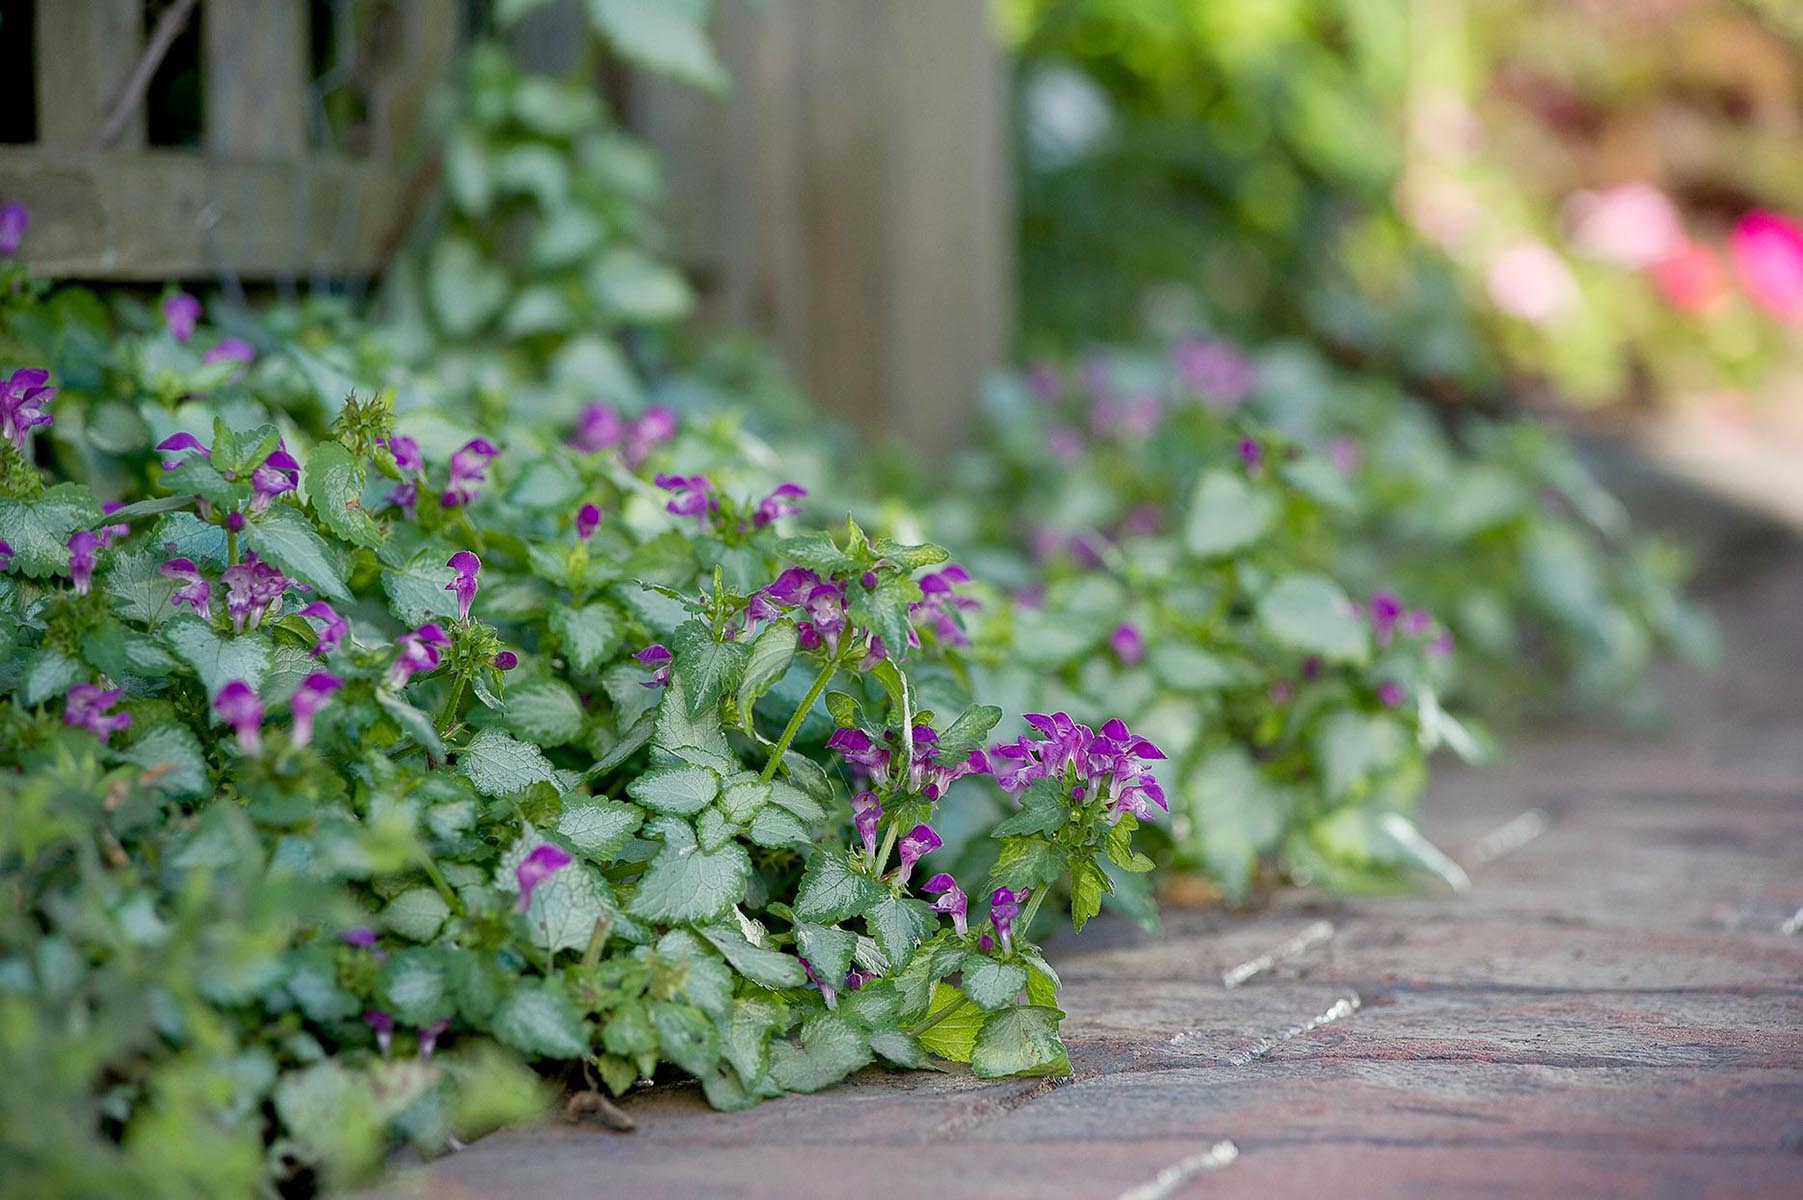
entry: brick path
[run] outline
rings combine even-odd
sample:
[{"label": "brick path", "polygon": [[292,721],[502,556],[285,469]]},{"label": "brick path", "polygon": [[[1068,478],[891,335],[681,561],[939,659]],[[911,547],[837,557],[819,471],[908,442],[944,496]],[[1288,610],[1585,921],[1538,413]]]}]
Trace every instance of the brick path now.
[{"label": "brick path", "polygon": [[1051,953],[1065,980],[1072,1079],[984,1084],[964,1074],[863,1074],[840,1088],[731,1115],[710,1113],[691,1089],[654,1090],[628,1104],[639,1130],[623,1135],[563,1125],[501,1133],[391,1186],[393,1196],[484,1197],[1057,1197],[1516,1195],[1803,1196],[1803,854],[1803,551],[1757,539],[1715,566],[1727,652],[1721,676],[1662,680],[1675,710],[1665,735],[1637,742],[1593,730],[1526,743],[1506,768],[1437,774],[1427,805],[1427,831],[1472,872],[1473,891],[1374,898],[1287,894],[1253,915],[1174,911],[1156,940],[1104,920]]}]

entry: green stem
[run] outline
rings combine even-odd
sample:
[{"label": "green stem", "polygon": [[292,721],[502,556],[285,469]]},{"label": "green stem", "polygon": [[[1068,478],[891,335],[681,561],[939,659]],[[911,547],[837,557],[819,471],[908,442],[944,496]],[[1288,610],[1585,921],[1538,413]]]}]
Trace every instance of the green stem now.
[{"label": "green stem", "polygon": [[238,532],[228,524],[226,528],[228,565],[236,565],[238,561]]},{"label": "green stem", "polygon": [[593,969],[598,963],[611,921],[604,915],[596,920],[582,959],[582,965],[585,972]]},{"label": "green stem", "polygon": [[465,682],[463,676],[459,675],[454,678],[450,694],[440,715],[438,724],[440,735],[446,734],[454,722],[457,709],[462,699]]},{"label": "green stem", "polygon": [[1049,885],[1043,883],[1030,897],[1027,906],[1018,923],[1018,927],[1023,941],[1027,939],[1034,919],[1042,902],[1049,890]]},{"label": "green stem", "polygon": [[892,824],[886,835],[879,852],[873,864],[875,875],[880,878],[886,866],[887,860],[897,838],[898,834],[898,826]]},{"label": "green stem", "polygon": [[830,657],[815,679],[804,699],[795,711],[776,744],[761,775],[761,780],[766,783],[773,780],[782,757],[793,740],[806,717],[838,669],[836,659]]},{"label": "green stem", "polygon": [[450,887],[434,861],[427,855],[421,859],[424,868],[435,888],[452,912],[462,915],[463,910],[461,900]]}]

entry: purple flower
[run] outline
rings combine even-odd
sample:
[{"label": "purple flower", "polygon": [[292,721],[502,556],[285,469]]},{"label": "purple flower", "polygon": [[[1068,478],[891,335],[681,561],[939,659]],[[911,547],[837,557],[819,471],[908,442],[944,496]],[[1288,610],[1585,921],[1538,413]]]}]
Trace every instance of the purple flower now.
[{"label": "purple flower", "polygon": [[496,669],[505,672],[515,669],[519,663],[519,656],[515,652],[508,650],[501,650],[494,656],[493,664]]},{"label": "purple flower", "polygon": [[929,825],[919,824],[899,840],[898,845],[901,866],[896,879],[898,885],[905,886],[916,863],[927,854],[941,847],[942,839]]},{"label": "purple flower", "polygon": [[1392,681],[1383,681],[1378,685],[1376,692],[1379,702],[1386,707],[1391,708],[1400,707],[1406,699],[1406,693],[1400,685]]},{"label": "purple flower", "polygon": [[1165,794],[1145,764],[1166,757],[1152,742],[1132,734],[1119,719],[1108,721],[1099,732],[1072,720],[1066,713],[1025,715],[1025,720],[1043,737],[1037,741],[1025,737],[992,747],[986,755],[973,755],[973,761],[981,759],[980,770],[993,772],[1001,788],[1015,795],[1041,778],[1063,778],[1068,771],[1074,774],[1083,799],[1108,794],[1114,818],[1129,812],[1143,820],[1152,817],[1151,805],[1167,810]]},{"label": "purple flower", "polygon": [[973,598],[957,594],[956,587],[971,582],[971,577],[965,569],[955,564],[948,564],[943,570],[923,575],[918,582],[923,599],[910,605],[910,620],[918,625],[924,625],[933,631],[941,643],[966,648],[970,643],[956,617],[957,613],[971,611],[981,607],[981,603]]},{"label": "purple flower", "polygon": [[1343,435],[1333,439],[1328,446],[1328,458],[1343,474],[1352,475],[1356,473],[1363,457],[1363,451],[1358,439]]},{"label": "purple flower", "polygon": [[391,1051],[394,1026],[394,1019],[389,1013],[379,1010],[367,1010],[362,1017],[375,1034],[379,1050],[383,1057],[388,1057]]},{"label": "purple flower", "polygon": [[29,224],[29,213],[25,206],[16,202],[10,202],[0,208],[0,257],[10,257],[16,254]]},{"label": "purple flower", "polygon": [[295,747],[306,746],[311,741],[314,717],[326,703],[331,693],[343,687],[343,680],[326,673],[316,672],[306,677],[289,702],[293,719],[291,741]]},{"label": "purple flower", "polygon": [[[116,541],[129,535],[129,526],[122,523],[101,526],[95,531],[100,540],[99,544],[103,548],[108,548]],[[110,501],[103,504],[103,513],[110,516],[124,507],[122,502]]]},{"label": "purple flower", "polygon": [[349,945],[366,948],[376,946],[378,938],[375,932],[368,927],[359,926],[341,931],[338,936],[339,940]]},{"label": "purple flower", "polygon": [[664,645],[654,643],[637,652],[634,656],[644,667],[656,669],[653,678],[641,684],[646,687],[658,687],[666,685],[670,678],[672,654]]},{"label": "purple flower", "polygon": [[869,791],[860,791],[852,798],[851,805],[854,817],[854,825],[869,855],[874,859],[876,852],[876,834],[883,810],[876,793]]},{"label": "purple flower", "polygon": [[390,686],[396,688],[406,685],[415,674],[436,670],[441,660],[441,647],[450,645],[449,639],[437,623],[427,623],[414,632],[401,635],[396,642],[399,652],[389,669],[388,680]]},{"label": "purple flower", "polygon": [[1238,444],[1238,453],[1241,461],[1248,473],[1255,475],[1260,473],[1264,459],[1264,449],[1257,440],[1250,438],[1245,438]]},{"label": "purple flower", "polygon": [[602,516],[600,508],[592,503],[585,503],[578,511],[575,520],[575,530],[579,539],[586,542],[592,537],[599,525]]},{"label": "purple flower", "polygon": [[64,725],[70,727],[84,728],[95,734],[104,744],[109,740],[111,733],[129,728],[131,722],[130,713],[112,713],[108,711],[119,702],[124,689],[104,690],[94,683],[83,683],[72,686],[65,695]]},{"label": "purple flower", "polygon": [[1053,459],[1062,465],[1069,466],[1082,460],[1085,449],[1085,443],[1081,431],[1071,425],[1059,424],[1051,427],[1046,434],[1046,449]]},{"label": "purple flower", "polygon": [[[210,458],[210,449],[191,433],[181,432],[170,436],[157,444],[156,449],[168,453],[174,453],[186,451],[197,451],[203,457]],[[185,460],[181,459],[164,459],[161,465],[165,471],[173,471],[179,468]]]},{"label": "purple flower", "polygon": [[314,601],[300,610],[299,616],[318,618],[322,623],[318,631],[318,639],[311,653],[312,657],[322,658],[335,651],[340,647],[348,632],[348,621],[339,615],[331,605],[324,601]]},{"label": "purple flower", "polygon": [[1057,399],[1062,389],[1062,379],[1057,366],[1047,362],[1040,362],[1030,365],[1025,374],[1025,381],[1028,387],[1040,401],[1048,403]]},{"label": "purple flower", "polygon": [[1020,902],[1029,895],[1025,890],[1018,894],[1007,888],[996,888],[990,898],[990,913],[992,922],[1005,954],[1012,954],[1011,934],[1013,923],[1020,915]]},{"label": "purple flower", "polygon": [[793,607],[802,603],[813,590],[823,583],[815,572],[802,567],[789,567],[762,591],[775,602],[785,607]]},{"label": "purple flower", "polygon": [[784,517],[801,512],[800,506],[793,503],[793,499],[807,495],[806,490],[793,482],[782,484],[761,500],[753,516],[753,525],[758,528],[763,528]]},{"label": "purple flower", "polygon": [[53,423],[54,417],[42,410],[55,396],[58,389],[47,385],[49,371],[42,368],[20,368],[13,371],[10,378],[0,382],[0,435],[12,442],[15,448],[23,452],[29,432],[37,426],[47,426]]},{"label": "purple flower", "polygon": [[620,444],[626,435],[626,426],[616,409],[604,403],[596,403],[585,407],[579,417],[576,431],[568,441],[571,446],[586,453],[597,453]]},{"label": "purple flower", "polygon": [[175,607],[187,603],[202,620],[210,620],[210,600],[211,586],[192,560],[184,557],[169,560],[160,565],[159,571],[164,577],[181,583],[172,596],[171,602]]},{"label": "purple flower", "polygon": [[1426,653],[1431,657],[1448,657],[1453,653],[1455,645],[1452,633],[1447,630],[1443,630],[1426,646]]},{"label": "purple flower", "polygon": [[939,897],[931,905],[933,911],[951,916],[957,936],[964,937],[967,933],[967,917],[968,899],[951,874],[942,872],[934,876],[923,885],[922,892]]},{"label": "purple flower", "polygon": [[885,782],[892,755],[889,750],[879,746],[862,730],[851,727],[836,729],[827,742],[827,748],[838,752],[847,762],[865,769],[879,784]]},{"label": "purple flower", "polygon": [[1109,636],[1108,641],[1110,648],[1121,663],[1129,666],[1137,664],[1144,658],[1145,652],[1144,640],[1136,626],[1130,623],[1122,623],[1115,628]]},{"label": "purple flower", "polygon": [[486,468],[500,452],[490,441],[476,437],[452,455],[449,480],[446,491],[441,495],[441,507],[448,509],[472,504],[478,493],[475,485],[486,482]]},{"label": "purple flower", "polygon": [[472,551],[464,550],[456,553],[448,560],[447,566],[455,570],[457,576],[443,589],[454,593],[458,603],[460,619],[467,621],[473,601],[478,591],[478,575],[481,569],[480,558]]},{"label": "purple flower", "polygon": [[102,543],[100,536],[90,531],[78,531],[69,538],[68,546],[70,553],[70,571],[77,595],[85,596],[90,592],[93,573],[97,564],[96,550]]},{"label": "purple flower", "polygon": [[678,422],[676,414],[668,408],[655,406],[648,409],[627,427],[623,456],[628,467],[635,470],[655,448],[672,440],[677,430]]},{"label": "purple flower", "polygon": [[666,503],[666,511],[674,515],[686,517],[691,516],[696,517],[700,525],[705,526],[715,506],[712,496],[712,483],[707,477],[700,475],[685,477],[659,473],[653,482],[660,488],[675,493],[675,498]]},{"label": "purple flower", "polygon": [[162,310],[167,329],[178,342],[187,343],[194,334],[202,311],[200,302],[191,295],[179,292],[168,297],[163,303]]},{"label": "purple flower", "polygon": [[260,732],[264,714],[263,707],[256,693],[249,684],[241,680],[232,680],[222,687],[214,700],[214,709],[223,720],[233,728],[241,750],[246,754],[254,756],[260,754],[261,748]]},{"label": "purple flower", "polygon": [[1430,613],[1423,609],[1411,609],[1404,613],[1402,619],[1402,627],[1405,633],[1411,636],[1419,636],[1429,631],[1433,624],[1433,619]]},{"label": "purple flower", "polygon": [[760,625],[781,616],[783,611],[769,597],[765,592],[759,591],[752,594],[744,611],[744,626],[742,632],[748,636],[754,634]]},{"label": "purple flower", "polygon": [[398,469],[403,471],[416,472],[424,469],[424,461],[417,442],[414,438],[399,435],[386,439],[377,439],[375,444],[383,446],[388,449]]},{"label": "purple flower", "polygon": [[207,364],[222,362],[236,362],[248,364],[255,360],[255,349],[248,341],[234,337],[226,337],[205,352],[202,357],[202,363]]},{"label": "purple flower", "polygon": [[253,469],[251,476],[254,493],[250,508],[254,513],[266,510],[275,496],[294,490],[298,485],[300,473],[299,463],[283,447],[279,445],[263,462]]},{"label": "purple flower", "polygon": [[451,1024],[449,1018],[445,1018],[419,1030],[418,1036],[419,1057],[429,1061],[433,1056],[438,1040]]},{"label": "purple flower", "polygon": [[1173,353],[1176,370],[1182,381],[1211,408],[1223,412],[1236,408],[1256,386],[1256,370],[1251,362],[1229,343],[1216,339],[1199,339],[1178,344]]},{"label": "purple flower", "polygon": [[1277,679],[1270,684],[1267,691],[1267,697],[1270,703],[1280,706],[1288,703],[1294,698],[1294,686],[1288,679]]},{"label": "purple flower", "polygon": [[1372,596],[1370,603],[1370,614],[1373,627],[1380,645],[1388,643],[1403,615],[1403,608],[1396,596],[1388,591],[1379,591]]},{"label": "purple flower", "polygon": [[529,909],[531,894],[541,883],[567,866],[573,861],[570,855],[559,847],[550,843],[543,843],[533,849],[515,869],[520,892],[518,911],[525,912]]},{"label": "purple flower", "polygon": [[14,555],[13,548],[1,538],[0,541],[0,572],[9,567],[11,560]]},{"label": "purple flower", "polygon": [[236,631],[241,632],[258,627],[266,617],[280,612],[290,580],[277,568],[260,560],[255,552],[247,552],[243,562],[226,568],[221,575],[221,583],[226,587],[226,609]]},{"label": "purple flower", "polygon": [[818,989],[821,993],[827,1008],[832,1009],[836,1007],[836,999],[837,989],[819,977],[810,961],[805,956],[798,956],[810,985]]}]

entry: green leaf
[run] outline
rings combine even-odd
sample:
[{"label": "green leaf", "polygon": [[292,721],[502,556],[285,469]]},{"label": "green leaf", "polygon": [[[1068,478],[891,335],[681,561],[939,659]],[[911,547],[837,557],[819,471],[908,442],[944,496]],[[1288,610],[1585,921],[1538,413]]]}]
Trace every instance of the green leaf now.
[{"label": "green leaf", "polygon": [[[543,879],[532,891],[525,918],[534,946],[550,951],[585,949],[598,922],[611,923],[615,912],[615,904],[604,880],[591,868],[575,862]],[[502,855],[495,869],[494,884],[498,891],[512,895],[519,894],[517,869],[545,840],[531,828]]]},{"label": "green leaf", "polygon": [[1080,931],[1088,920],[1100,912],[1103,896],[1113,890],[1106,874],[1090,859],[1083,859],[1073,864],[1072,875],[1071,913],[1074,929]]},{"label": "green leaf", "polygon": [[538,747],[491,728],[482,731],[458,754],[457,767],[483,795],[493,797],[513,795],[537,783],[557,781],[555,771]]},{"label": "green leaf", "polygon": [[1204,474],[1198,484],[1185,527],[1185,546],[1203,559],[1230,555],[1257,541],[1270,525],[1278,507],[1278,498],[1268,490],[1251,484],[1238,473],[1214,469]]},{"label": "green leaf", "polygon": [[1061,779],[1046,778],[1034,781],[1021,796],[1021,810],[1006,818],[992,829],[991,836],[999,838],[1030,834],[1054,835],[1069,821],[1073,810]]},{"label": "green leaf", "polygon": [[556,832],[568,841],[583,856],[599,864],[608,864],[617,857],[628,839],[642,824],[644,817],[640,809],[621,801],[600,798],[574,801],[565,808],[559,819]]},{"label": "green leaf", "polygon": [[849,931],[833,926],[798,920],[794,923],[798,950],[813,966],[818,976],[829,981],[843,979],[849,971],[857,938]]},{"label": "green leaf", "polygon": [[754,778],[732,783],[725,788],[720,798],[720,807],[728,818],[741,825],[750,821],[768,802],[771,792],[771,785]]},{"label": "green leaf", "polygon": [[809,863],[801,881],[794,907],[797,914],[804,919],[831,924],[862,914],[887,893],[876,881],[852,869],[843,850],[826,849],[817,853]]},{"label": "green leaf", "polygon": [[838,548],[830,534],[823,531],[814,531],[809,533],[783,539],[776,546],[777,555],[814,571],[823,577],[838,574],[853,565],[853,561]]},{"label": "green leaf", "polygon": [[270,649],[267,641],[257,633],[224,638],[196,616],[184,616],[170,622],[161,632],[162,639],[176,655],[195,669],[209,697],[214,697],[227,682],[241,679],[253,688],[260,687],[270,662]]},{"label": "green leaf", "polygon": [[364,475],[362,467],[340,443],[328,441],[316,445],[307,459],[305,470],[306,488],[310,503],[317,516],[334,534],[347,541],[373,549],[382,545],[382,531],[362,506]]},{"label": "green leaf", "polygon": [[693,816],[712,802],[718,793],[720,779],[713,771],[702,767],[677,767],[653,771],[634,780],[627,788],[628,794],[645,806],[655,811],[682,816]]},{"label": "green leaf", "polygon": [[428,268],[427,286],[433,311],[447,334],[454,338],[464,338],[476,332],[499,312],[505,303],[510,289],[507,274],[502,268],[486,259],[477,245],[462,237],[448,236],[440,239],[433,250]]},{"label": "green leaf", "polygon": [[730,752],[717,710],[704,710],[698,715],[690,715],[681,678],[673,675],[659,704],[654,741],[656,746],[690,763],[709,766],[727,774],[739,769],[739,762]]},{"label": "green leaf", "polygon": [[377,984],[384,1009],[392,1014],[399,1024],[419,1028],[450,1017],[456,1012],[446,971],[437,951],[410,947],[391,954],[378,971]]},{"label": "green leaf", "polygon": [[736,696],[736,708],[748,727],[754,705],[785,673],[793,657],[797,642],[796,624],[785,619],[767,625],[751,644]]},{"label": "green leaf", "polygon": [[962,974],[962,990],[972,1003],[985,1010],[992,1011],[1012,1006],[1027,981],[1027,969],[1019,964],[1001,962],[989,958],[973,956],[965,962]]},{"label": "green leaf", "polygon": [[289,574],[335,600],[349,600],[350,593],[330,550],[308,519],[293,505],[277,505],[247,526],[244,535],[248,547]]},{"label": "green leaf", "polygon": [[832,1013],[821,1013],[804,1024],[796,1041],[778,1040],[770,1048],[770,1072],[774,1080],[788,1092],[815,1092],[831,1085],[870,1062],[872,1055],[867,1035],[847,1020]]},{"label": "green leaf", "polygon": [[984,748],[991,732],[1001,718],[1002,710],[997,706],[973,704],[967,707],[955,721],[940,732],[937,744],[941,762],[956,762],[967,758],[970,752]]},{"label": "green leaf", "polygon": [[745,1086],[752,1087],[767,1071],[770,1034],[782,1021],[783,1005],[777,998],[759,994],[738,997],[733,1003],[731,1017],[721,1039],[722,1055],[738,1074]]},{"label": "green leaf", "polygon": [[1203,759],[1177,794],[1188,807],[1192,827],[1200,841],[1200,857],[1212,876],[1220,881],[1232,897],[1246,895],[1261,856],[1275,845],[1283,831],[1288,807],[1282,792],[1266,779],[1244,749],[1236,746],[1221,749]]},{"label": "green leaf", "polygon": [[1047,1075],[1068,1073],[1070,1068],[1065,1048],[1058,1035],[1058,1026],[1064,1014],[1057,1008],[1030,1006],[1009,1009],[989,1014],[976,1036],[970,1060],[974,1074],[981,1078],[996,1078],[1017,1075]]},{"label": "green leaf", "polygon": [[517,733],[544,747],[578,742],[584,729],[585,719],[580,700],[573,688],[558,679],[534,679],[512,685],[507,689],[504,712],[507,725]]},{"label": "green leaf", "polygon": [[0,538],[11,546],[14,555],[9,570],[33,578],[42,578],[67,571],[70,563],[68,540],[73,533],[99,525],[104,517],[101,508],[88,486],[64,482],[28,499],[0,498]]},{"label": "green leaf", "polygon": [[444,745],[428,715],[402,698],[379,689],[375,694],[376,702],[395,722],[403,733],[436,758],[443,758],[445,754]]},{"label": "green leaf", "polygon": [[937,927],[937,918],[925,901],[896,897],[886,892],[864,912],[867,928],[891,964],[906,962],[918,944],[933,933]]},{"label": "green leaf", "polygon": [[826,819],[826,812],[819,802],[812,796],[798,788],[781,781],[772,781],[769,794],[770,802],[793,814],[806,825],[816,824]]},{"label": "green leaf", "polygon": [[707,25],[712,9],[712,0],[585,0],[591,26],[608,39],[620,56],[684,81],[717,91],[726,88],[730,78],[715,56],[707,37]]},{"label": "green leaf", "polygon": [[1320,655],[1329,660],[1361,664],[1369,658],[1369,639],[1364,621],[1342,589],[1327,577],[1307,572],[1284,577],[1261,597],[1256,610],[1267,633],[1295,649]]},{"label": "green leaf", "polygon": [[1315,729],[1314,750],[1320,767],[1323,792],[1329,801],[1336,803],[1353,795],[1397,760],[1409,744],[1407,732],[1397,720],[1382,714],[1366,714],[1342,709],[1324,718]]},{"label": "green leaf", "polygon": [[588,1030],[558,981],[524,982],[503,1000],[492,1016],[491,1027],[496,1037],[504,1043],[533,1056],[570,1060],[582,1058],[590,1051]]},{"label": "green leaf", "polygon": [[1132,848],[1132,833],[1139,823],[1130,814],[1122,817],[1108,833],[1105,843],[1106,852],[1110,861],[1122,869],[1135,874],[1148,872],[1154,869],[1155,864],[1152,859]]},{"label": "green leaf", "polygon": [[153,726],[118,754],[120,758],[154,774],[157,788],[172,796],[186,798],[206,794],[208,787],[207,763],[198,740],[186,724],[168,721]]},{"label": "green leaf", "polygon": [[573,669],[579,672],[590,672],[602,665],[619,649],[624,629],[616,610],[604,603],[594,603],[580,607],[557,607],[552,609],[548,621]]},{"label": "green leaf", "polygon": [[384,927],[412,941],[424,943],[434,939],[450,912],[446,902],[432,886],[421,885],[406,889],[387,903],[381,913]]},{"label": "green leaf", "polygon": [[110,556],[100,580],[100,587],[112,602],[114,612],[125,619],[154,629],[180,611],[170,603],[178,583],[161,575],[159,568],[164,557],[145,548],[122,549]]},{"label": "green leaf", "polygon": [[921,600],[922,594],[919,585],[904,576],[882,576],[876,586],[870,589],[852,588],[847,610],[853,623],[867,627],[881,637],[886,647],[907,647],[910,629],[909,618],[910,605]]},{"label": "green leaf", "polygon": [[710,806],[702,811],[696,823],[698,842],[702,850],[710,853],[718,849],[739,834],[740,828],[726,817],[717,806]]},{"label": "green leaf", "polygon": [[417,552],[403,568],[383,570],[382,585],[389,598],[391,612],[411,628],[436,618],[455,618],[458,612],[456,598],[444,587],[452,576],[445,564],[450,554],[437,546]]},{"label": "green leaf", "polygon": [[918,1039],[905,1030],[890,1028],[877,1028],[868,1034],[870,1046],[877,1056],[893,1066],[908,1070],[927,1070],[936,1069]]},{"label": "green leaf", "polygon": [[1035,837],[1010,837],[1003,840],[1001,851],[985,886],[989,890],[1005,887],[1015,891],[1051,883],[1063,875],[1067,867],[1067,852],[1060,844]]},{"label": "green leaf", "polygon": [[721,923],[703,927],[698,931],[716,947],[738,973],[753,982],[776,988],[798,988],[806,983],[805,971],[799,959],[775,950],[753,945],[736,926]]},{"label": "green leaf", "polygon": [[87,672],[82,662],[50,646],[43,646],[33,657],[20,687],[19,698],[24,705],[33,706],[60,695],[82,679]]},{"label": "green leaf", "polygon": [[657,1033],[659,1050],[665,1059],[694,1075],[706,1075],[712,1071],[719,1059],[718,1034],[713,1022],[693,1006],[666,1001],[655,1001],[649,1006],[653,1025]]},{"label": "green leaf", "polygon": [[[950,1061],[971,1062],[976,1038],[986,1019],[986,1012],[971,1002],[959,988],[937,981],[933,987],[928,1011],[920,1024],[933,1023],[916,1035],[919,1042],[927,1051]],[[940,1017],[939,1013],[948,1008],[953,1010],[949,1016]]]},{"label": "green leaf", "polygon": [[718,703],[719,698],[743,664],[747,655],[746,648],[736,643],[717,641],[706,625],[699,621],[687,621],[674,632],[671,644],[674,673],[681,676],[689,715],[695,717]]},{"label": "green leaf", "polygon": [[905,573],[946,562],[950,556],[946,548],[933,544],[905,544],[896,542],[888,538],[878,538],[870,548],[877,559],[889,562],[898,570]]},{"label": "green leaf", "polygon": [[770,804],[758,810],[749,823],[746,835],[754,844],[767,848],[804,847],[812,844],[813,838],[807,827],[788,810]]},{"label": "green leaf", "polygon": [[742,896],[752,868],[746,850],[732,842],[711,853],[701,851],[693,830],[686,823],[671,817],[656,823],[655,832],[661,832],[664,843],[641,880],[628,910],[635,916],[654,921],[706,921],[720,915]]}]

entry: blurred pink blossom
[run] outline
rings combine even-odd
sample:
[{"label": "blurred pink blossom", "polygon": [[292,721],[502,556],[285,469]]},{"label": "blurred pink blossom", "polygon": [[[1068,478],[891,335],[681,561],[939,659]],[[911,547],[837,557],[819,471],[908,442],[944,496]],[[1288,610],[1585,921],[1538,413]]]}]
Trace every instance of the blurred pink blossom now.
[{"label": "blurred pink blossom", "polygon": [[1572,196],[1564,208],[1573,248],[1585,256],[1626,267],[1645,268],[1665,260],[1682,244],[1684,235],[1678,213],[1665,194],[1648,183],[1638,182],[1623,184],[1597,192],[1584,191]]},{"label": "blurred pink blossom", "polygon": [[1785,321],[1803,321],[1803,226],[1790,218],[1768,211],[1754,210],[1741,218],[1732,235],[1732,252],[1736,270],[1742,284],[1757,305],[1771,315]]},{"label": "blurred pink blossom", "polygon": [[1685,314],[1699,314],[1712,308],[1722,300],[1726,293],[1726,276],[1719,254],[1709,246],[1685,240],[1671,254],[1651,268],[1653,282],[1663,298],[1674,308]]},{"label": "blurred pink blossom", "polygon": [[1492,262],[1487,281],[1489,296],[1503,313],[1534,323],[1545,323],[1575,302],[1578,297],[1576,285],[1564,261],[1543,242],[1529,240],[1515,243]]}]

